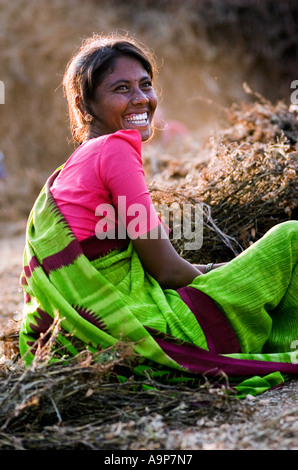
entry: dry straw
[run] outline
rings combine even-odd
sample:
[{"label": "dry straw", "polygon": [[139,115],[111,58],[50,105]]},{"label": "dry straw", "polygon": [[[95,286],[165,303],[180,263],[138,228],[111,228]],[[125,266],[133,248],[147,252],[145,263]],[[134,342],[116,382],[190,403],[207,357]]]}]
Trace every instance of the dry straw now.
[{"label": "dry straw", "polygon": [[[274,105],[259,95],[255,95],[256,99],[255,103],[235,105],[225,111],[230,127],[211,139],[207,151],[210,160],[202,162],[200,150],[194,153],[184,152],[180,158],[165,158],[161,163],[164,167],[150,187],[152,198],[156,204],[172,204],[176,201],[182,208],[184,204],[203,204],[204,220],[204,237],[202,250],[194,252],[184,251],[184,241],[172,240],[178,251],[192,262],[204,263],[213,262],[223,262],[229,260],[258,239],[273,226],[284,221],[297,218],[298,196],[298,124],[296,111],[290,112],[288,107],[281,101]],[[245,85],[246,92],[253,93]]]}]

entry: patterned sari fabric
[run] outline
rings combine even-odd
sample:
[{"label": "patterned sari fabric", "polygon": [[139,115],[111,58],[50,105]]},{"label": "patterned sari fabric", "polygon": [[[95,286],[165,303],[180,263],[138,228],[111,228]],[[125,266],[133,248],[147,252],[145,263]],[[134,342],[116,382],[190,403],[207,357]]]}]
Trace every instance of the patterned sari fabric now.
[{"label": "patterned sari fabric", "polygon": [[286,222],[270,230],[266,236],[228,264],[195,279],[191,285],[176,291],[170,289],[162,290],[158,283],[145,272],[131,241],[118,248],[116,241],[110,246],[96,239],[81,243],[76,239],[58,208],[49,189],[59,170],[46,183],[31,212],[28,222],[21,284],[25,293],[24,314],[20,334],[20,351],[27,366],[34,360],[38,338],[45,342],[50,338],[46,334],[56,318],[60,318],[60,330],[55,343],[55,350],[75,356],[82,348],[95,352],[126,342],[132,344],[138,360],[132,367],[133,374],[143,377],[149,374],[162,380],[196,382],[203,375],[213,377],[225,375],[231,378],[239,395],[256,394],[280,384],[291,374],[298,374],[298,361],[296,352],[298,341],[298,301],[297,297],[298,275],[298,222]]}]

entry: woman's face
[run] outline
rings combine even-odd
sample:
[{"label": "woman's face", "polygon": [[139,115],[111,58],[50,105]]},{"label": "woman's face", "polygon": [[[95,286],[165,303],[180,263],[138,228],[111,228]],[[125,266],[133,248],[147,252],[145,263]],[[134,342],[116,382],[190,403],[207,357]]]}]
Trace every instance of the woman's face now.
[{"label": "woman's face", "polygon": [[97,87],[94,98],[90,104],[95,118],[91,124],[89,136],[92,137],[108,134],[125,129],[134,129],[139,131],[143,141],[150,138],[152,131],[152,123],[153,117],[157,104],[157,98],[152,85],[152,80],[143,66],[137,59],[129,56],[123,56],[116,59],[112,70]]}]

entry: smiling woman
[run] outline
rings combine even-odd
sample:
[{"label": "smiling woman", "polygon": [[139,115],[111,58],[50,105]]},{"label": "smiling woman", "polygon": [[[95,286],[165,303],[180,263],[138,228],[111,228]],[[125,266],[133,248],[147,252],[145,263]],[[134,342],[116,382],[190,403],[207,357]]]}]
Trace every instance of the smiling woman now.
[{"label": "smiling woman", "polygon": [[32,363],[40,345],[48,342],[49,333],[58,315],[60,327],[56,342],[57,350],[74,354],[85,348],[94,352],[121,341],[133,343],[139,358],[135,373],[155,370],[159,376],[170,370],[193,379],[192,374],[217,375],[223,372],[229,375],[267,375],[266,380],[256,380],[258,391],[284,380],[280,373],[298,373],[298,366],[291,353],[298,337],[297,271],[298,267],[298,224],[295,220],[275,227],[250,248],[228,263],[207,266],[193,266],[176,252],[154,207],[145,181],[141,153],[142,143],[153,135],[153,121],[157,100],[153,85],[153,66],[147,49],[126,37],[94,37],[86,41],[68,65],[64,79],[64,86],[68,102],[73,136],[80,145],[67,161],[48,180],[34,206],[29,218],[22,281],[26,300],[20,338],[20,350],[27,363]]},{"label": "smiling woman", "polygon": [[119,56],[113,60],[111,67],[97,85],[94,96],[89,105],[90,111],[93,118],[91,122],[88,134],[88,138],[97,137],[101,135],[109,134],[121,129],[134,129],[138,130],[143,141],[148,140],[152,133],[152,123],[153,117],[157,104],[157,98],[152,85],[152,79],[148,74],[139,60],[129,56]]},{"label": "smiling woman", "polygon": [[[141,125],[145,126],[144,140],[150,138],[152,131],[152,120],[157,103],[157,99],[152,84],[153,76],[155,72],[155,63],[153,55],[146,46],[131,38],[113,35],[107,37],[95,35],[85,41],[69,63],[63,81],[64,89],[68,102],[72,133],[75,140],[80,143],[86,138],[95,137],[124,128],[127,122],[143,121]],[[112,123],[106,122],[103,115],[105,109],[101,99],[107,100],[107,105],[116,106],[114,117],[112,110],[108,118]],[[125,121],[120,124],[119,119]],[[119,122],[113,123],[117,118]]]}]

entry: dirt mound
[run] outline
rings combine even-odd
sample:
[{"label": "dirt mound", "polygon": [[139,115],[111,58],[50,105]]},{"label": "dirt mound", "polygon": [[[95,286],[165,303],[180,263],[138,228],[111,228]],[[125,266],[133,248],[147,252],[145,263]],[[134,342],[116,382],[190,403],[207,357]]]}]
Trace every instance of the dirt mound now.
[{"label": "dirt mound", "polygon": [[66,65],[75,48],[83,38],[94,33],[127,30],[149,45],[155,52],[160,66],[157,87],[163,93],[162,106],[167,118],[181,120],[192,130],[205,129],[206,123],[210,128],[217,117],[216,108],[196,99],[203,97],[220,105],[230,106],[232,102],[247,99],[241,87],[244,81],[272,101],[279,99],[290,100],[290,83],[296,78],[298,34],[294,20],[298,12],[297,2],[290,0],[279,2],[272,0],[257,1],[227,0],[199,1],[161,0],[153,1],[87,0],[57,0],[50,2],[35,0],[15,0],[11,2],[7,0],[1,3],[0,33],[1,43],[1,65],[0,78],[5,84],[5,105],[1,105],[0,149],[4,152],[6,164],[10,175],[18,174],[20,182],[30,169],[51,171],[66,160],[72,148],[66,138],[68,125],[66,104],[62,95],[61,82]]}]

